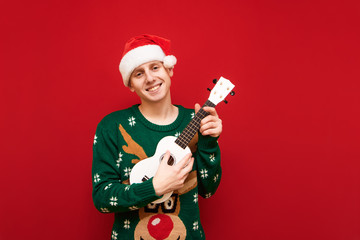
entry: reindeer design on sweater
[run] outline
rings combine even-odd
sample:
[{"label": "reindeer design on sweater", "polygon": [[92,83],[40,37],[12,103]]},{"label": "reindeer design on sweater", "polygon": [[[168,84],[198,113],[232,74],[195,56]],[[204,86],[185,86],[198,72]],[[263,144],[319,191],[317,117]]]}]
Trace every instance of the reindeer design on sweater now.
[{"label": "reindeer design on sweater", "polygon": [[185,226],[181,220],[178,216],[180,211],[180,195],[184,194],[188,192],[196,187],[197,183],[196,171],[192,171],[189,175],[185,183],[184,187],[174,192],[170,199],[160,204],[156,204],[150,203],[145,207],[140,209],[139,212],[140,221],[136,227],[134,235],[135,239],[152,240],[173,239],[180,240],[186,238],[186,230]]},{"label": "reindeer design on sweater", "polygon": [[[135,229],[134,239],[143,240],[153,240],[174,239],[178,240],[185,239],[187,234],[185,225],[178,216],[180,212],[180,195],[187,193],[197,186],[197,173],[194,169],[185,180],[184,187],[174,192],[168,200],[159,204],[150,203],[143,208],[139,208],[139,216],[140,220]],[[131,137],[120,124],[119,129],[127,145],[121,146],[126,153],[132,154],[138,157],[138,159],[133,159],[132,163],[136,164],[143,159],[148,158],[142,147],[137,143]],[[190,143],[189,146],[193,153],[196,149],[196,145],[198,138],[197,134]],[[126,183],[128,183],[127,179]]]}]

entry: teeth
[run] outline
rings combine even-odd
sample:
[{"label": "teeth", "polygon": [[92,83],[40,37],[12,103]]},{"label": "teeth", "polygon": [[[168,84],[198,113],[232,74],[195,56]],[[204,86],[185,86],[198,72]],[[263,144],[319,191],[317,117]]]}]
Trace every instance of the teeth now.
[{"label": "teeth", "polygon": [[160,87],[160,85],[158,85],[151,88],[147,90],[149,91],[154,91]]}]

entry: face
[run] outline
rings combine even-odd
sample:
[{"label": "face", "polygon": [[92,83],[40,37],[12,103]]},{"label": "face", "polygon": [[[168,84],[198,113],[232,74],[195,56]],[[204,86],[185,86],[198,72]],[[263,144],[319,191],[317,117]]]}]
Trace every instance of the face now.
[{"label": "face", "polygon": [[163,66],[162,62],[158,61],[152,61],[147,63],[143,64],[136,68],[132,73],[130,77],[129,86],[130,90],[137,93],[137,95],[141,98],[142,102],[158,102],[170,96],[170,91],[171,79],[170,79],[173,75],[173,69],[168,69]]}]

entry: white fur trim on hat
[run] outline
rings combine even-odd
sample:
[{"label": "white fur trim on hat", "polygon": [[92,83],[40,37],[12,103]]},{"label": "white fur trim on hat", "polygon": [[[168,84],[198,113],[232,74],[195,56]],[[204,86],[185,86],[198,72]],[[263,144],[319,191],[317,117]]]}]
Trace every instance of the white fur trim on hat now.
[{"label": "white fur trim on hat", "polygon": [[177,62],[177,61],[176,57],[172,55],[167,55],[169,56],[165,56],[163,62],[163,63],[166,68],[170,68],[174,67],[174,66]]},{"label": "white fur trim on hat", "polygon": [[144,45],[131,50],[124,55],[120,63],[119,68],[121,74],[123,78],[124,85],[127,87],[129,82],[130,76],[134,69],[139,66],[147,62],[156,60],[161,61],[165,60],[164,59],[165,55],[163,51],[160,46],[156,45]]}]

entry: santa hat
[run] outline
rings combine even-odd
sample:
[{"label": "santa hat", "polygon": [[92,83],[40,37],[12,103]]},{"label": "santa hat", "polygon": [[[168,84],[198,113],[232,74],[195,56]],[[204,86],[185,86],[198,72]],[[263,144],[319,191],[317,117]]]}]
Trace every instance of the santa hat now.
[{"label": "santa hat", "polygon": [[166,68],[171,68],[175,65],[177,60],[175,56],[170,55],[170,40],[160,37],[153,35],[141,35],[132,38],[126,43],[122,58],[120,62],[119,69],[123,79],[124,85],[128,88],[130,77],[134,69],[143,64],[152,61],[157,60],[162,62]]}]

